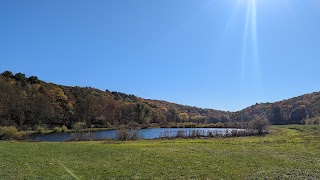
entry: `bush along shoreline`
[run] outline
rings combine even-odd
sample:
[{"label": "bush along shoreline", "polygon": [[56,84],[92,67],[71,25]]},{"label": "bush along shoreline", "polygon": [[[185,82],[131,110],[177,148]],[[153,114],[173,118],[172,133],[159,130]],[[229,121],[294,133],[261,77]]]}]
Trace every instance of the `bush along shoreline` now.
[{"label": "bush along shoreline", "polygon": [[180,139],[178,138],[187,139],[208,138],[217,138],[221,137],[222,138],[233,137],[237,137],[256,136],[263,136],[269,133],[268,131],[263,131],[263,133],[258,132],[257,130],[251,129],[235,129],[233,130],[227,130],[223,131],[215,130],[210,131],[210,130],[191,130],[187,131],[185,130],[180,130],[176,132],[168,131],[166,131],[160,134],[158,139]]},{"label": "bush along shoreline", "polygon": [[[267,119],[263,117],[256,117],[255,120],[249,122],[242,125],[242,128],[233,130],[228,130],[223,132],[218,130],[207,131],[203,130],[192,130],[190,131],[180,130],[174,133],[167,131],[160,134],[159,138],[163,139],[164,138],[170,139],[175,138],[197,138],[224,137],[230,137],[253,136],[261,136],[268,133],[268,128],[269,124]],[[46,128],[39,126],[34,129],[33,134],[38,133],[38,134],[55,133],[61,133],[68,132],[72,133],[69,141],[90,141],[94,140],[93,133],[92,135],[91,130],[88,130],[86,122],[78,122],[73,125],[72,130],[70,130],[65,126],[58,127],[58,125],[51,130],[47,130]],[[115,140],[123,141],[127,141],[136,140],[140,139],[138,131],[141,127],[135,123],[130,123],[127,125],[121,125],[117,130]],[[5,126],[0,128],[0,140],[24,140],[28,139],[28,135],[33,133],[19,132],[15,126]],[[99,130],[98,128],[94,130]]]},{"label": "bush along shoreline", "polygon": [[27,133],[23,132],[19,132],[15,126],[2,126],[4,127],[0,127],[0,140],[23,140],[27,139],[28,135]]},{"label": "bush along shoreline", "polygon": [[[208,127],[208,130],[196,130],[198,129],[190,130],[184,130],[182,129],[177,131],[175,130],[171,131],[169,130],[161,133],[157,139],[162,139],[193,138],[191,139],[200,138],[230,137],[258,136],[262,136],[268,133],[268,124],[260,121],[256,121],[251,123],[245,128],[234,129],[224,130],[210,130]],[[24,132],[26,131],[19,132],[16,127],[12,126],[6,127],[0,127],[0,140],[24,140],[28,141],[30,135],[34,134],[65,133],[71,133],[70,137],[67,141],[91,141],[95,140],[92,132],[102,130],[104,129],[94,129],[93,131],[90,129],[86,129],[84,124],[78,123],[74,125],[73,129],[70,130],[63,127],[56,127],[52,130],[48,130],[42,127],[38,127],[32,132]],[[133,141],[143,139],[143,137],[140,137],[138,131],[139,127],[122,125],[116,131],[115,138],[112,140],[123,141]]]}]

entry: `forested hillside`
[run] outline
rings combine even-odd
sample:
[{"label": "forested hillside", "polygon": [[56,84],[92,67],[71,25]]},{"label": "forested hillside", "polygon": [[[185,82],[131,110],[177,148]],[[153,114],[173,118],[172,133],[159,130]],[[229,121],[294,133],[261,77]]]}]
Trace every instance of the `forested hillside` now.
[{"label": "forested hillside", "polygon": [[233,113],[232,119],[236,121],[247,121],[252,119],[256,116],[260,116],[263,115],[267,117],[271,124],[298,124],[303,123],[307,119],[319,116],[320,110],[320,92],[315,92],[313,93],[304,95],[286,100],[281,101],[273,103],[263,103],[254,105],[243,110],[239,112]]},{"label": "forested hillside", "polygon": [[89,87],[75,87],[63,86],[45,82],[40,80],[35,76],[27,77],[21,73],[14,74],[7,70],[0,75],[0,126],[6,126],[13,125],[22,129],[45,125],[51,127],[65,125],[71,128],[76,122],[85,122],[87,127],[117,127],[121,125],[134,124],[142,127],[157,126],[166,126],[176,123],[198,123],[205,124],[214,123],[223,124],[221,123],[236,124],[252,120],[257,116],[264,116],[273,124],[282,124],[301,123],[303,119],[315,117],[319,114],[320,108],[320,93],[314,93],[274,103],[257,104],[238,112],[227,112],[181,105],[171,103],[164,101],[144,99],[139,97],[118,92],[104,91]]},{"label": "forested hillside", "polygon": [[215,123],[220,121],[227,122],[230,118],[230,113],[225,112],[180,105],[161,101],[146,100],[139,97],[118,92],[103,91],[89,87],[73,87],[63,86],[45,82],[40,80],[35,76],[27,77],[21,73],[14,74],[9,71],[1,73],[0,80],[0,126],[14,125],[22,129],[38,126],[45,125],[53,127],[59,125],[65,125],[70,128],[77,122],[85,122],[88,127],[117,127],[123,124],[125,125],[130,123],[144,127],[152,125],[167,126],[172,123],[188,122],[203,123]]}]

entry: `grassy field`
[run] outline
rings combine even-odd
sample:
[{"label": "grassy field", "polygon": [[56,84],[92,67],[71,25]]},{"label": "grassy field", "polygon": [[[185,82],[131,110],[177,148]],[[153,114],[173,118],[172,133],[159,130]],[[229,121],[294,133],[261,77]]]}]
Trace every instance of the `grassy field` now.
[{"label": "grassy field", "polygon": [[116,179],[192,179],[262,179],[266,178],[273,179],[277,178],[284,179],[320,179],[320,126],[305,126],[293,125],[291,126],[272,126],[272,133],[264,137],[218,138],[214,139],[178,140],[145,140],[133,142],[122,142],[110,141],[88,142],[48,143],[41,143],[4,141],[0,142],[0,179]]}]

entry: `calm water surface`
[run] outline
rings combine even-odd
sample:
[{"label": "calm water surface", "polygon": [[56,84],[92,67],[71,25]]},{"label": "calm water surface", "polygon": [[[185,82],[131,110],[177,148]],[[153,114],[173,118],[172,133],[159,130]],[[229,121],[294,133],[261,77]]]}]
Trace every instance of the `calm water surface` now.
[{"label": "calm water surface", "polygon": [[[194,130],[199,131],[205,134],[209,132],[223,134],[225,134],[228,130],[229,132],[236,129],[228,128],[153,128],[151,129],[141,129],[137,130],[139,134],[139,137],[143,139],[153,139],[158,138],[165,134],[170,136],[171,137],[177,136],[176,135],[178,131],[185,131],[185,134],[187,134]],[[51,133],[49,134],[35,134],[30,136],[30,139],[34,141],[60,142],[67,141],[71,138],[72,133]],[[94,140],[113,139],[116,137],[116,130],[100,130],[102,131],[97,131],[91,132]]]}]

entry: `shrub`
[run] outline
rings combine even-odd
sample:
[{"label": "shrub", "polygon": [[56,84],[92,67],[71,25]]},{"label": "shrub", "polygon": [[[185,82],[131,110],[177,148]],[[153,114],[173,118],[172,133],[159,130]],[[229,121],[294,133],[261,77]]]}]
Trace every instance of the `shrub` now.
[{"label": "shrub", "polygon": [[169,127],[171,128],[179,128],[178,125],[174,124]]},{"label": "shrub", "polygon": [[4,126],[6,127],[0,127],[0,139],[17,139],[19,138],[19,134],[17,128],[13,126],[8,126],[10,127]]},{"label": "shrub", "polygon": [[199,130],[192,130],[191,133],[191,137],[195,138],[196,137],[201,137],[201,131]]},{"label": "shrub", "polygon": [[122,126],[117,130],[116,135],[116,140],[125,141],[131,140],[135,140],[139,139],[139,135],[137,130],[133,129],[130,129],[124,126]]},{"label": "shrub", "polygon": [[148,129],[146,128],[150,127],[150,123],[148,122],[144,122],[141,126],[142,129]]},{"label": "shrub", "polygon": [[61,128],[61,132],[66,132],[68,130],[67,126],[63,125]]},{"label": "shrub", "polygon": [[177,130],[176,138],[186,138],[186,135],[184,130],[179,130],[178,132]]},{"label": "shrub", "polygon": [[116,139],[122,141],[129,140],[129,130],[124,128],[121,128],[117,130],[116,135]]},{"label": "shrub", "polygon": [[309,125],[315,125],[320,124],[320,116],[317,116],[317,117],[305,119],[301,122],[304,124]]},{"label": "shrub", "polygon": [[221,122],[217,122],[219,123],[216,123],[216,127],[219,128],[225,127],[224,126]]},{"label": "shrub", "polygon": [[139,134],[137,130],[135,130],[131,129],[130,132],[130,137],[129,135],[130,138],[128,139],[133,140],[138,140],[139,138]]},{"label": "shrub", "polygon": [[172,133],[169,131],[164,131],[166,132],[161,132],[159,138],[164,138],[168,139],[169,138],[173,138]]},{"label": "shrub", "polygon": [[107,128],[112,128],[112,126],[110,122],[107,122],[105,126]]},{"label": "shrub", "polygon": [[38,126],[35,131],[36,133],[43,134],[45,133],[45,129],[42,127]]},{"label": "shrub", "polygon": [[58,127],[55,127],[53,130],[53,132],[57,133],[61,133],[62,132],[62,128]]},{"label": "shrub", "polygon": [[183,126],[186,128],[196,128],[196,124],[194,123],[187,123]]},{"label": "shrub", "polygon": [[129,129],[136,129],[140,127],[140,125],[136,122],[130,121],[127,126]]},{"label": "shrub", "polygon": [[169,128],[170,126],[170,125],[167,121],[163,121],[159,123],[160,127],[163,128]]},{"label": "shrub", "polygon": [[70,138],[69,141],[91,141],[93,140],[93,136],[91,132],[74,132],[76,133],[72,133]]},{"label": "shrub", "polygon": [[76,132],[81,130],[87,128],[87,126],[85,122],[78,122],[73,125],[73,130],[74,128]]},{"label": "shrub", "polygon": [[249,123],[249,128],[255,130],[257,135],[261,136],[262,135],[266,133],[269,125],[269,121],[265,118],[267,117],[261,116],[256,116],[255,119],[250,122]]},{"label": "shrub", "polygon": [[215,136],[213,131],[207,131],[207,137],[214,137]]}]

